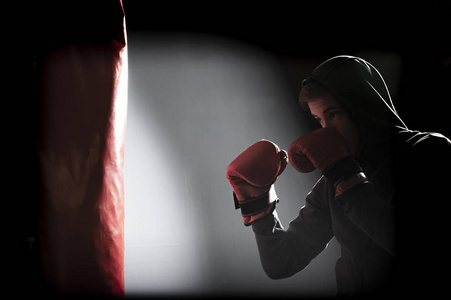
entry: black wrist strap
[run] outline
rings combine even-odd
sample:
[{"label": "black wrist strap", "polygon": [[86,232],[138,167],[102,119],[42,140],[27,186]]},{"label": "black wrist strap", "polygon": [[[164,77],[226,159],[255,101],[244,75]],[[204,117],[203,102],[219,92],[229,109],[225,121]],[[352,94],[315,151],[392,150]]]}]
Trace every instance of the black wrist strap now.
[{"label": "black wrist strap", "polygon": [[233,196],[235,205],[235,209],[237,209],[241,208],[241,213],[244,215],[251,214],[262,210],[269,206],[270,204],[274,202],[274,201],[278,203],[280,199],[276,198],[275,193],[268,192],[258,197],[247,200],[246,199],[246,203],[239,203],[239,202],[236,196],[235,192],[233,192]]},{"label": "black wrist strap", "polygon": [[335,163],[324,175],[328,179],[335,184],[350,177],[351,176],[357,173],[363,172],[361,167],[353,157],[346,157]]}]

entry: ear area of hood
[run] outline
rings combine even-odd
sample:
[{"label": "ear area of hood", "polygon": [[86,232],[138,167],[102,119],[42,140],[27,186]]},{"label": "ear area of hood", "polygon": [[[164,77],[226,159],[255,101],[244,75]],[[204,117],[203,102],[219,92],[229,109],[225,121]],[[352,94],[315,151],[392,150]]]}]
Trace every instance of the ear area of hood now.
[{"label": "ear area of hood", "polygon": [[330,90],[341,103],[358,114],[364,114],[365,118],[378,119],[384,123],[388,122],[397,125],[406,126],[397,114],[391,99],[390,94],[384,80],[378,70],[368,62],[361,58],[348,55],[341,55],[330,58],[318,66],[307,79],[303,81],[303,85],[307,84],[310,80],[315,80],[322,84]]}]

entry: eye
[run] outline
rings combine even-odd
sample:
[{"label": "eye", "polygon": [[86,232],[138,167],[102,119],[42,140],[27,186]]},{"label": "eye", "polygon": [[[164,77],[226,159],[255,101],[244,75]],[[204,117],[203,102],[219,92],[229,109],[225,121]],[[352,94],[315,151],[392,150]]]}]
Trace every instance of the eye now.
[{"label": "eye", "polygon": [[335,118],[340,116],[341,112],[342,111],[336,110],[329,112],[327,116],[328,121],[329,120],[333,120]]}]

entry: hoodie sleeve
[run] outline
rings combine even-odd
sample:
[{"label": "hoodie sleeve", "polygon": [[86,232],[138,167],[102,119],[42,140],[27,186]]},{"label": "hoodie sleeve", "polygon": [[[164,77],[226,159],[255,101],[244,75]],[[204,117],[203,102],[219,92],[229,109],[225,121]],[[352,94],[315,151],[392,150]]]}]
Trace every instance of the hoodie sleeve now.
[{"label": "hoodie sleeve", "polygon": [[287,230],[284,229],[275,210],[272,214],[254,223],[252,227],[255,234],[261,261],[264,270],[271,279],[280,279],[292,276],[306,267],[310,262],[314,258],[326,248],[327,244],[333,236],[331,220],[329,210],[323,194],[327,192],[324,180],[322,179],[315,186],[306,199],[306,205],[301,209],[298,217],[291,221]]},{"label": "hoodie sleeve", "polygon": [[[441,201],[446,193],[449,179],[446,174],[451,167],[451,141],[442,135],[435,133],[410,132],[406,133],[411,136],[404,144],[395,157],[394,181],[395,189],[390,197],[381,197],[376,193],[375,184],[369,182],[351,189],[336,200],[342,207],[349,219],[362,230],[374,241],[392,255],[395,255],[396,246],[408,236],[412,236],[409,240],[418,239],[417,232],[427,233],[419,240],[426,241],[428,236],[436,235],[435,241],[441,240],[436,233],[444,226],[443,222],[446,218],[443,214],[444,209],[439,209]],[[432,241],[424,244],[435,244]]]},{"label": "hoodie sleeve", "polygon": [[342,207],[347,217],[370,238],[377,244],[390,254],[395,256],[395,208],[389,199],[385,199],[377,195],[372,182],[367,182],[348,191],[336,200]]}]

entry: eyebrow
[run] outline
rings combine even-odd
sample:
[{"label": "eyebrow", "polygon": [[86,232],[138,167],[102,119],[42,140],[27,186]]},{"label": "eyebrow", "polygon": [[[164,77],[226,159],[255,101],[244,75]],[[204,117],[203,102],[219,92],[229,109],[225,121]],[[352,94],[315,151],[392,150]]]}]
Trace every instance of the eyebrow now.
[{"label": "eyebrow", "polygon": [[322,112],[323,115],[332,110],[337,109],[341,109],[340,107],[336,106],[332,106],[326,109]]},{"label": "eyebrow", "polygon": [[[327,108],[321,113],[324,115],[331,111],[332,110],[337,109],[341,109],[341,107],[337,106],[332,106]],[[320,118],[314,114],[311,114],[313,117]]]}]

